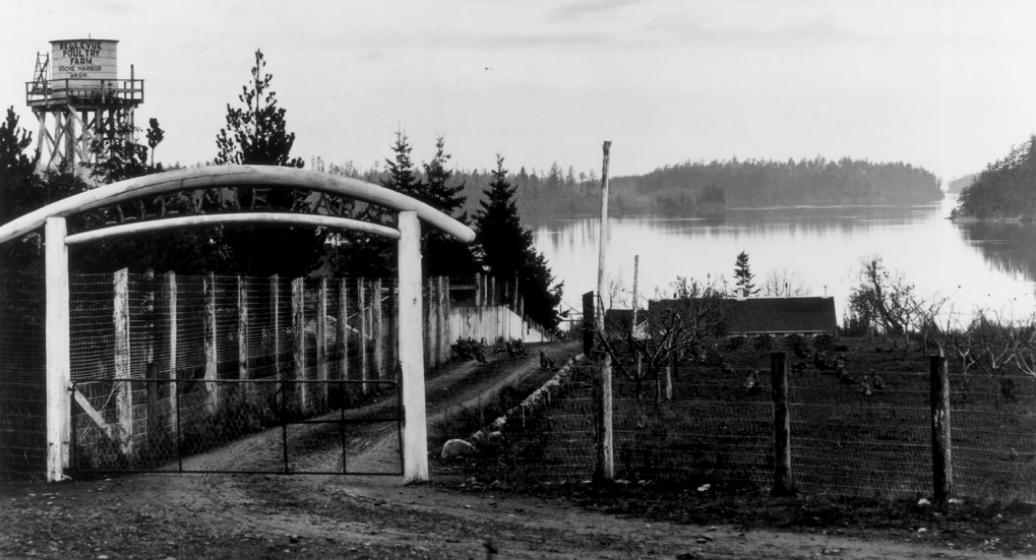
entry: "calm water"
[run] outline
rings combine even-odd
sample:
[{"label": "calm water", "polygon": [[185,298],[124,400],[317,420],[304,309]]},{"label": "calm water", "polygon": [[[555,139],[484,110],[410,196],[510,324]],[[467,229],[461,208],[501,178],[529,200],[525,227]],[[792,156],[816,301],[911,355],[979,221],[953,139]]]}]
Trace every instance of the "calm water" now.
[{"label": "calm water", "polygon": [[[737,253],[747,250],[757,285],[774,271],[782,271],[807,289],[809,295],[833,295],[840,316],[844,313],[851,288],[858,283],[862,260],[878,254],[888,268],[916,286],[917,293],[925,297],[946,297],[957,320],[964,320],[980,308],[1020,320],[1036,312],[1036,226],[1008,224],[958,225],[946,219],[954,203],[951,197],[940,204],[909,207],[795,207],[731,210],[722,222],[687,219],[634,218],[612,219],[608,250],[607,277],[627,291],[623,304],[628,304],[632,284],[634,254],[640,256],[639,293],[648,297],[665,288],[678,276],[724,278],[731,284]],[[559,280],[565,281],[564,303],[578,308],[581,294],[596,287],[599,224],[596,218],[553,222],[534,228],[536,247],[545,254]]]}]

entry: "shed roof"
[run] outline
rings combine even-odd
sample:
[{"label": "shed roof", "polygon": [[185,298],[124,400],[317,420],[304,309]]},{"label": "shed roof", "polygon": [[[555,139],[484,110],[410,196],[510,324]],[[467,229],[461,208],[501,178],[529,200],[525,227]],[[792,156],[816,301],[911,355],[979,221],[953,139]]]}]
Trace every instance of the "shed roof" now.
[{"label": "shed roof", "polygon": [[[833,297],[791,297],[789,298],[769,298],[725,299],[719,300],[719,307],[723,314],[727,332],[732,334],[783,333],[812,333],[833,332],[838,324]],[[649,315],[677,308],[680,304],[680,300],[662,300],[649,302]]]}]

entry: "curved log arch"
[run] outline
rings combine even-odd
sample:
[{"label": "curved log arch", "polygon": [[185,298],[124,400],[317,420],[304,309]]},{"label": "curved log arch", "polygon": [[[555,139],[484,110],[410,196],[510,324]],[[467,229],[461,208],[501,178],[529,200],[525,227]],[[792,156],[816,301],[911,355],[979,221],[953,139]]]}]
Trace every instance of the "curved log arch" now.
[{"label": "curved log arch", "polygon": [[398,230],[389,227],[353,219],[303,214],[263,212],[251,212],[249,213],[211,214],[159,219],[111,226],[67,236],[64,241],[69,245],[84,243],[115,236],[146,232],[177,227],[195,227],[231,223],[242,223],[253,224],[257,223],[299,225],[308,225],[318,227],[328,227],[369,233],[393,239],[399,239],[400,235]]},{"label": "curved log arch", "polygon": [[127,180],[99,187],[52,203],[0,226],[0,243],[25,235],[43,226],[49,217],[64,217],[103,206],[147,196],[212,187],[250,186],[301,189],[343,195],[399,211],[415,211],[420,219],[444,231],[462,242],[472,242],[476,235],[469,227],[427,204],[384,187],[356,179],[287,167],[255,165],[236,165],[232,166],[213,166],[169,171]]}]

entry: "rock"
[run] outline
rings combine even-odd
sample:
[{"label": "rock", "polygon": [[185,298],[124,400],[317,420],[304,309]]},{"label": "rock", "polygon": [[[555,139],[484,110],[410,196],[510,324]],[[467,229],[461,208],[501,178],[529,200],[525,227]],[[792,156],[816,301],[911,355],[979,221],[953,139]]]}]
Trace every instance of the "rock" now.
[{"label": "rock", "polygon": [[449,459],[473,455],[475,452],[475,447],[466,441],[461,439],[451,439],[444,444],[441,453],[441,459]]}]

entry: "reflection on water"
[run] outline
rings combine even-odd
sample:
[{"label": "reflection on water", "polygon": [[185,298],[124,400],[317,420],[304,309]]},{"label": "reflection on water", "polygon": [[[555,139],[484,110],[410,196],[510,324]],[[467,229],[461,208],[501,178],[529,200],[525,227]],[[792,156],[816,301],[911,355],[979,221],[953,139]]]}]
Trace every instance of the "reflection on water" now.
[{"label": "reflection on water", "polygon": [[[955,313],[968,316],[978,307],[1018,318],[1034,312],[1034,280],[1036,276],[1036,225],[980,224],[957,225],[946,219],[953,200],[934,205],[906,207],[846,206],[842,207],[795,207],[729,210],[722,220],[632,218],[612,219],[608,254],[608,280],[631,289],[633,256],[640,254],[639,292],[649,296],[665,288],[678,276],[731,279],[737,253],[747,250],[758,285],[773,271],[786,271],[799,278],[811,294],[835,296],[838,309],[844,311],[850,290],[856,284],[861,260],[878,254],[889,268],[902,274],[924,297],[948,297]],[[559,280],[565,280],[565,302],[578,307],[579,295],[596,287],[598,220],[580,219],[547,223],[534,229],[537,248],[545,254]]]},{"label": "reflection on water", "polygon": [[971,223],[959,225],[959,228],[964,240],[970,245],[979,249],[988,263],[998,271],[1011,274],[1022,275],[1029,279],[1036,279],[1036,223]]}]

